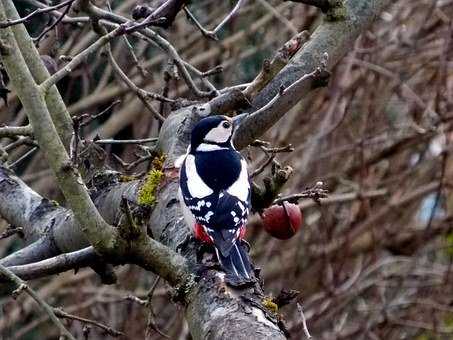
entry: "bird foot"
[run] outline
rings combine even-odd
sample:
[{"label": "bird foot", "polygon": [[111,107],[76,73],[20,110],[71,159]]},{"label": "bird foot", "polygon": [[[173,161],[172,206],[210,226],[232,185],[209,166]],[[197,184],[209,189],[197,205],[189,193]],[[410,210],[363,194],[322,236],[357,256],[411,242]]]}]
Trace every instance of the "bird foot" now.
[{"label": "bird foot", "polygon": [[244,288],[251,287],[255,285],[256,281],[254,278],[240,278],[236,276],[228,274],[225,276],[225,280],[226,284],[232,287],[237,288]]}]

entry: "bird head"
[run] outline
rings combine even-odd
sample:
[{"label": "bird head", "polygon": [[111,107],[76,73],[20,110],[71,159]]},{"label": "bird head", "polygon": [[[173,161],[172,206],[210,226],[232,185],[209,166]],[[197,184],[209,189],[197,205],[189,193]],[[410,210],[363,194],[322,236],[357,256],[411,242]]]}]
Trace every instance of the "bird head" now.
[{"label": "bird head", "polygon": [[231,141],[235,125],[232,118],[220,115],[204,118],[198,122],[192,130],[191,139],[191,152],[194,152],[201,148],[214,150],[217,147],[224,147],[231,148],[232,146]]}]

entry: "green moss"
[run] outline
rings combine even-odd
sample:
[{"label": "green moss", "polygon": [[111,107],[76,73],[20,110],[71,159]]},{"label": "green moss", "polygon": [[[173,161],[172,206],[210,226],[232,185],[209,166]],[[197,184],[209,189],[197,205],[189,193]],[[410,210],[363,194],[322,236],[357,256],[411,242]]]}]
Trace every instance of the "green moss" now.
[{"label": "green moss", "polygon": [[164,165],[166,158],[165,154],[161,154],[163,155],[157,156],[155,157],[152,162],[152,167],[155,169],[162,170]]},{"label": "green moss", "polygon": [[267,309],[273,313],[276,314],[278,313],[278,305],[274,302],[273,302],[272,298],[268,297],[265,297],[262,301],[262,305]]},{"label": "green moss", "polygon": [[329,21],[338,21],[345,20],[347,17],[347,10],[345,5],[344,4],[343,0],[331,0],[331,8],[327,11],[326,16],[326,20]]},{"label": "green moss", "polygon": [[135,176],[122,175],[119,177],[119,181],[122,182],[128,182],[136,180],[138,178]]},{"label": "green moss", "polygon": [[[453,313],[448,313],[445,318],[444,321],[445,326],[448,328],[448,329],[453,331]],[[453,247],[452,249],[453,252]],[[451,245],[453,246],[453,244]]]},{"label": "green moss", "polygon": [[445,238],[446,246],[445,250],[447,254],[448,255],[453,257],[453,232],[449,232],[451,233],[447,234]]},{"label": "green moss", "polygon": [[152,169],[148,174],[143,184],[138,193],[138,202],[140,205],[151,206],[157,201],[156,195],[157,189],[162,180],[164,176],[163,170],[156,169]]}]

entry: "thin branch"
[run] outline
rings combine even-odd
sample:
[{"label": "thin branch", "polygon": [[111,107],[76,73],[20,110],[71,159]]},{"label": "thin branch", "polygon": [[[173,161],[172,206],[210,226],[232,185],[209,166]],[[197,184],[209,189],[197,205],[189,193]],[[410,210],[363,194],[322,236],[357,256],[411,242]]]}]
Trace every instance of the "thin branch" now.
[{"label": "thin branch", "polygon": [[9,152],[14,149],[20,146],[25,145],[34,146],[38,146],[38,144],[30,137],[19,137],[17,140],[5,146],[5,148],[4,148],[6,152]]},{"label": "thin branch", "polygon": [[[106,108],[100,112],[96,114],[91,115],[85,114],[79,116],[74,118],[78,118],[81,121],[79,125],[80,129],[81,128],[89,124],[94,120],[98,118],[106,113],[115,106],[121,103],[121,100],[116,100],[113,102]],[[82,120],[86,117],[88,117],[90,118],[85,121]]]},{"label": "thin branch", "polygon": [[[45,101],[43,94],[59,79],[66,75],[71,65],[77,65],[77,58],[79,63],[89,50],[93,51],[98,47],[106,43],[118,33],[116,29],[100,39],[79,55],[62,70],[58,71],[44,82],[41,86],[37,85],[21,53],[11,28],[0,30],[0,38],[9,47],[2,55],[2,62],[10,78],[11,83],[15,89],[31,124],[40,147],[46,151],[46,158],[53,172],[56,176],[59,187],[62,191],[82,230],[87,238],[96,245],[97,249],[104,247],[108,249],[111,245],[110,241],[116,237],[117,231],[104,220],[97,210],[79,173],[72,165],[65,148],[56,130]],[[0,19],[6,18],[4,5],[0,2]]]},{"label": "thin branch", "polygon": [[262,69],[252,82],[248,84],[245,90],[243,91],[246,96],[252,98],[268,84],[275,76],[281,70],[286,66],[292,57],[302,46],[309,38],[309,31],[302,31],[294,36],[281,47],[274,55],[271,60],[266,60],[263,62]]},{"label": "thin branch", "polygon": [[80,250],[63,254],[36,262],[8,267],[11,272],[25,280],[35,279],[64,272],[72,269],[76,269],[86,267],[94,263],[100,259],[99,255],[95,252],[93,247],[89,246]]},{"label": "thin branch", "polygon": [[314,201],[319,204],[321,203],[320,199],[323,198],[327,198],[328,196],[327,195],[328,191],[324,189],[323,188],[323,182],[318,182],[311,188],[309,188],[304,191],[300,193],[287,196],[281,197],[273,201],[274,204],[280,204],[286,201],[293,203],[297,203],[300,199],[307,198],[311,199]]},{"label": "thin branch", "polygon": [[161,26],[159,27],[167,28],[171,26],[176,16],[184,5],[186,4],[187,0],[165,0],[157,9],[152,9],[145,5],[141,5],[134,7],[133,16],[134,19],[139,19],[145,17],[145,19],[140,23],[133,26],[138,26],[139,29],[150,25]]},{"label": "thin branch", "polygon": [[0,264],[0,273],[16,285],[17,289],[13,292],[13,296],[18,294],[22,291],[27,292],[45,312],[56,326],[59,328],[61,334],[65,336],[71,340],[76,340],[56,316],[54,312],[52,307],[50,306],[42,299],[22,280],[12,272],[12,271]]},{"label": "thin branch", "polygon": [[113,337],[117,337],[122,335],[126,335],[123,332],[116,330],[109,326],[103,324],[97,321],[70,314],[59,308],[53,308],[53,310],[55,314],[58,318],[62,318],[72,320],[76,320],[84,323],[93,325],[103,330],[108,334]]},{"label": "thin branch", "polygon": [[6,126],[0,127],[0,138],[5,137],[12,138],[18,136],[30,136],[34,133],[33,132],[31,125],[25,125],[27,126],[14,127],[10,126]]},{"label": "thin branch", "polygon": [[187,6],[183,7],[187,15],[194,23],[204,36],[217,41],[219,39],[217,35],[218,31],[222,29],[225,24],[232,19],[239,10],[242,5],[247,1],[244,0],[238,0],[236,4],[233,8],[223,20],[211,31],[205,29],[187,7]]},{"label": "thin branch", "polygon": [[[107,46],[107,54],[111,65],[113,69],[116,73],[133,92],[135,92],[138,97],[142,102],[147,109],[153,114],[153,116],[161,122],[163,122],[165,119],[157,110],[148,103],[147,99],[151,98],[155,99],[159,98],[161,101],[165,98],[157,94],[151,93],[142,89],[135,85],[123,71],[117,63],[113,56],[110,46]],[[170,99],[166,99],[166,101],[171,101]]]},{"label": "thin branch", "polygon": [[0,240],[3,239],[7,238],[13,235],[18,234],[21,238],[24,236],[23,229],[22,227],[15,227],[11,225],[5,230],[5,231],[0,234]]},{"label": "thin branch", "polygon": [[124,33],[124,26],[120,26],[104,35],[100,38],[94,43],[77,55],[66,65],[51,76],[38,86],[44,95],[48,90],[60,80],[66,76],[74,70],[78,66],[85,61],[88,56],[93,53],[106,44],[112,39]]},{"label": "thin branch", "polygon": [[129,171],[133,169],[142,163],[152,159],[156,156],[153,155],[149,155],[140,157],[136,160],[130,163],[123,161],[120,157],[115,154],[112,154],[112,155],[117,162],[122,166],[124,170]]},{"label": "thin branch", "polygon": [[297,304],[297,308],[301,317],[302,324],[303,326],[303,330],[307,339],[313,338],[309,332],[307,325],[305,316],[303,312],[302,306],[298,303]]},{"label": "thin branch", "polygon": [[313,71],[302,76],[287,88],[281,86],[278,93],[265,105],[258,110],[249,115],[242,123],[239,127],[234,137],[234,145],[240,149],[248,145],[269,129],[274,123],[299,101],[299,97],[295,95],[306,92],[312,89],[326,85],[331,73],[326,71],[328,54],[325,54],[319,66]]},{"label": "thin branch", "polygon": [[25,153],[20,157],[13,162],[14,163],[9,164],[9,167],[12,168],[18,165],[23,161],[26,159],[36,151],[39,149],[36,145],[35,147],[34,147]]},{"label": "thin branch", "polygon": [[69,11],[70,10],[72,5],[75,0],[70,0],[68,4],[64,10],[58,18],[50,25],[43,30],[39,35],[39,36],[33,39],[37,44],[38,45],[41,39],[50,31],[59,24]]},{"label": "thin branch", "polygon": [[75,0],[67,0],[59,4],[52,6],[47,6],[43,8],[39,8],[34,11],[26,16],[22,18],[15,20],[11,20],[7,19],[6,21],[0,22],[0,28],[4,28],[19,24],[24,23],[28,21],[33,17],[37,15],[46,13],[51,12],[55,10],[57,10],[66,6],[70,7]]},{"label": "thin branch", "polygon": [[94,140],[93,142],[97,144],[139,144],[154,143],[158,141],[158,138],[147,138],[145,139],[125,140],[106,139],[100,140]]},{"label": "thin branch", "polygon": [[[139,29],[140,37],[141,37],[154,43],[168,54],[174,61],[182,77],[193,94],[200,98],[210,98],[216,95],[216,91],[203,91],[198,88],[189,73],[185,65],[185,63],[179,55],[174,46],[160,35],[148,28]],[[128,19],[118,14],[107,11],[95,6],[90,2],[86,10],[89,11],[90,15],[98,19],[102,19],[116,23],[124,30],[130,22]]]}]

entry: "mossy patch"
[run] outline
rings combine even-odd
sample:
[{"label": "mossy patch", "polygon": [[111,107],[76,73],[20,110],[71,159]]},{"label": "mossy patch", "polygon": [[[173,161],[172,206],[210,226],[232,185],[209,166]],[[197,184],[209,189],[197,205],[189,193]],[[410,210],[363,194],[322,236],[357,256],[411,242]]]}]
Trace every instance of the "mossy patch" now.
[{"label": "mossy patch", "polygon": [[448,255],[452,257],[453,257],[453,232],[451,232],[447,234],[445,238],[446,246],[445,250],[447,254]]},{"label": "mossy patch", "polygon": [[152,169],[148,174],[143,184],[138,193],[138,204],[146,206],[152,206],[157,200],[156,195],[157,189],[160,183],[164,176],[163,170]]},{"label": "mossy patch", "polygon": [[330,5],[330,7],[326,14],[326,20],[332,22],[344,20],[347,18],[347,9],[343,1],[344,0],[331,0]]},{"label": "mossy patch", "polygon": [[278,313],[278,305],[274,302],[273,302],[272,298],[268,297],[265,297],[262,301],[262,305],[267,309],[273,313],[276,314]]},{"label": "mossy patch", "polygon": [[135,176],[122,175],[119,177],[119,181],[122,182],[128,182],[136,180],[138,178]]},{"label": "mossy patch", "polygon": [[165,155],[161,155],[154,158],[152,162],[152,168],[147,175],[144,182],[139,191],[137,200],[140,205],[147,206],[151,206],[155,204],[157,200],[156,194],[159,186],[165,176],[163,170],[163,166],[166,158]]},{"label": "mossy patch", "polygon": [[163,155],[157,156],[153,159],[152,164],[153,169],[163,170],[164,163],[166,159],[166,158],[165,154],[161,154]]}]

